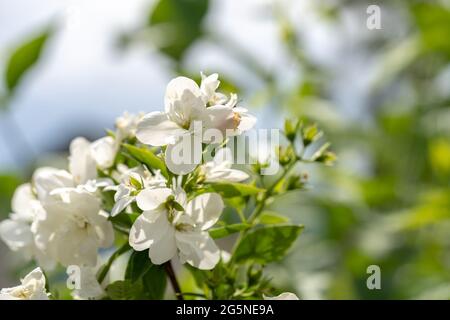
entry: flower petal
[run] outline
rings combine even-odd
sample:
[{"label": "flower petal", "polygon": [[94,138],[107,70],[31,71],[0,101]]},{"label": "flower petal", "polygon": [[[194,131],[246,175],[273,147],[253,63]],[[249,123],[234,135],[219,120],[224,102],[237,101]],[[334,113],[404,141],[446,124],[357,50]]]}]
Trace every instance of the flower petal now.
[{"label": "flower petal", "polygon": [[186,208],[186,212],[193,220],[197,225],[201,226],[202,230],[206,230],[214,225],[218,220],[223,210],[224,206],[223,200],[219,194],[215,193],[206,193],[198,196],[193,199],[188,203]]},{"label": "flower petal", "polygon": [[205,103],[211,100],[214,96],[216,91],[220,84],[220,82],[218,79],[218,74],[216,73],[206,76],[205,74],[201,73],[202,80],[201,82],[200,89],[202,92],[204,99]]},{"label": "flower petal", "polygon": [[222,167],[223,168],[213,168],[207,173],[205,181],[208,182],[219,182],[223,181],[234,182],[240,182],[245,180],[249,178],[249,176],[246,172],[239,170]]},{"label": "flower petal", "polygon": [[151,189],[148,188],[143,190],[138,194],[136,198],[137,204],[141,210],[145,211],[154,210],[166,201],[169,196],[173,194],[172,190],[167,188],[163,188]]},{"label": "flower petal", "polygon": [[89,141],[82,137],[78,137],[73,140],[70,145],[69,168],[70,173],[71,173],[76,184],[82,184],[88,181],[97,177],[97,170],[96,163],[91,153],[91,145]]},{"label": "flower petal", "polygon": [[176,123],[170,120],[165,113],[159,112],[152,112],[143,117],[143,119],[139,122],[136,134],[137,139],[141,142],[147,144],[154,146],[162,146],[175,143],[179,136],[180,136],[187,132],[187,130],[183,129]]},{"label": "flower petal", "polygon": [[228,128],[233,128],[233,108],[223,105],[215,105],[206,109],[206,111],[203,118],[204,122],[204,126],[207,128],[215,128],[223,131]]},{"label": "flower petal", "polygon": [[285,292],[277,296],[271,297],[263,295],[263,299],[266,300],[299,300],[299,298],[293,293],[287,292]]},{"label": "flower petal", "polygon": [[177,253],[177,249],[175,239],[175,229],[171,226],[166,229],[166,232],[162,236],[157,242],[151,244],[149,250],[149,256],[153,264],[159,265],[164,263],[168,261],[174,257]]},{"label": "flower petal", "polygon": [[24,248],[33,246],[33,235],[31,231],[29,223],[8,219],[0,222],[0,237],[7,245],[11,250],[16,251]]},{"label": "flower petal", "polygon": [[37,193],[38,197],[40,201],[45,201],[46,198],[49,197],[51,192],[56,189],[63,188],[70,188],[75,187],[72,175],[66,171],[48,167],[44,167],[36,170],[33,176],[32,181]]},{"label": "flower petal", "polygon": [[33,195],[30,182],[19,186],[16,189],[13,196],[11,205],[14,212],[22,215],[26,215],[31,212],[32,212],[33,208],[32,204],[37,198]]},{"label": "flower petal", "polygon": [[116,216],[132,203],[135,199],[135,197],[130,196],[126,196],[117,200],[114,205],[110,213],[112,217]]},{"label": "flower petal", "polygon": [[91,145],[92,158],[93,157],[98,167],[102,169],[106,169],[112,166],[114,162],[118,148],[118,146],[115,141],[115,139],[109,136],[107,136],[93,142]]},{"label": "flower petal", "polygon": [[189,173],[193,171],[201,161],[201,142],[200,145],[200,150],[196,147],[192,148],[190,144],[185,143],[184,139],[173,145],[168,145],[166,149],[165,156],[165,162],[168,169],[173,173],[180,175],[184,175]]},{"label": "flower petal", "polygon": [[142,251],[148,249],[151,244],[159,240],[164,234],[170,226],[166,216],[166,210],[157,210],[153,211],[146,211],[141,214],[136,220],[133,225],[130,231],[129,238],[129,243],[134,249],[138,251]]},{"label": "flower petal", "polygon": [[212,240],[207,232],[176,232],[176,241],[179,251],[180,259],[182,263],[186,262],[199,269],[206,270],[212,270],[220,260],[220,251],[214,241]]},{"label": "flower petal", "polygon": [[201,115],[206,107],[202,97],[202,93],[198,85],[191,79],[184,77],[177,77],[169,82],[166,89],[165,98],[165,110],[171,120],[176,121],[179,125]]}]

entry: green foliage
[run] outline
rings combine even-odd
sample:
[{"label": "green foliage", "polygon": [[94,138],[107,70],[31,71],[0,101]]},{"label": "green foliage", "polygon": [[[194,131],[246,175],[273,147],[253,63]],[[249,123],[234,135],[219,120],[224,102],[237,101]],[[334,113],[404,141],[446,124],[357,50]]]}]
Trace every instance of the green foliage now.
[{"label": "green foliage", "polygon": [[164,37],[167,42],[163,47],[159,48],[163,53],[177,61],[181,59],[188,48],[198,39],[202,36],[203,32],[202,26],[204,18],[208,10],[209,0],[159,0],[150,15],[148,24],[153,27],[157,26],[164,28]]},{"label": "green foliage", "polygon": [[202,192],[216,192],[220,194],[225,198],[239,197],[243,197],[251,195],[255,195],[263,191],[263,189],[256,187],[252,185],[240,183],[212,183],[207,186]]},{"label": "green foliage", "polygon": [[144,164],[151,170],[155,169],[160,170],[161,174],[168,178],[168,173],[164,163],[159,157],[155,155],[152,151],[145,147],[138,147],[127,144],[122,145],[126,151],[134,158],[138,161]]},{"label": "green foliage", "polygon": [[164,266],[156,265],[152,264],[148,256],[148,250],[144,251],[133,251],[130,257],[125,274],[125,279],[130,281],[132,284],[142,288],[141,298],[150,299],[162,299],[164,295],[167,281]]},{"label": "green foliage", "polygon": [[300,234],[303,229],[303,226],[286,225],[282,226],[271,226],[263,227],[247,233],[239,243],[234,253],[233,258],[236,262],[250,261],[254,261],[262,264],[266,264],[272,262],[282,259],[288,250]]},{"label": "green foliage", "polygon": [[11,55],[7,63],[5,73],[5,83],[10,95],[13,93],[23,78],[28,72],[35,65],[39,59],[47,41],[48,41],[53,32],[50,28],[44,32],[18,47]]},{"label": "green foliage", "polygon": [[450,31],[450,9],[442,5],[435,3],[427,3],[423,2],[412,6],[412,11],[420,31],[421,38],[423,43],[423,49],[428,52],[437,51],[444,54],[450,59],[450,44],[448,40],[448,36]]},{"label": "green foliage", "polygon": [[15,190],[19,185],[23,181],[18,177],[11,174],[2,174],[0,177],[0,217],[6,217],[11,211],[11,205],[10,203]]},{"label": "green foliage", "polygon": [[123,281],[117,281],[108,285],[105,290],[109,298],[116,300],[142,300],[143,287],[141,283],[133,283],[127,279]]},{"label": "green foliage", "polygon": [[240,265],[222,261],[211,271],[200,270],[189,266],[188,268],[192,275],[198,287],[202,288],[206,299],[223,300],[232,299],[236,300],[243,299],[261,299],[263,293],[266,293],[272,290],[268,279],[263,276],[262,267],[259,265]]},{"label": "green foliage", "polygon": [[288,223],[289,221],[290,220],[286,217],[275,212],[269,211],[264,211],[260,216],[257,221],[261,224],[270,225],[275,224],[279,224]]},{"label": "green foliage", "polygon": [[241,223],[239,224],[233,224],[220,227],[214,228],[210,230],[209,231],[210,236],[215,239],[226,237],[237,232],[245,230],[249,228],[251,226],[248,224]]}]

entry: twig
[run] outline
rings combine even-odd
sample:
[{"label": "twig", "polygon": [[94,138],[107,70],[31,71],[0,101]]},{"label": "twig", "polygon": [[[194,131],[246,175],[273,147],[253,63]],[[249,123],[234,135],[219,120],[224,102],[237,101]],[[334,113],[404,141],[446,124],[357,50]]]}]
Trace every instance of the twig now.
[{"label": "twig", "polygon": [[174,271],[172,265],[170,261],[169,261],[164,264],[165,268],[165,270],[170,281],[173,289],[178,300],[184,300],[183,296]]}]

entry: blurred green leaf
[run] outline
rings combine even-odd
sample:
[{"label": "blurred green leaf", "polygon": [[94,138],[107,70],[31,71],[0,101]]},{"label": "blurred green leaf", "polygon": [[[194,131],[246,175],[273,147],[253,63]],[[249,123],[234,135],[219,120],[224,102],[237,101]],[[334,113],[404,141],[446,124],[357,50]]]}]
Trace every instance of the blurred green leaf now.
[{"label": "blurred green leaf", "polygon": [[273,226],[260,228],[248,233],[244,237],[239,243],[233,256],[236,262],[241,262],[249,260],[264,264],[282,259],[288,250],[300,234],[303,229],[302,225],[286,225],[282,226]]},{"label": "blurred green leaf", "polygon": [[22,182],[20,178],[11,174],[4,174],[0,176],[0,218],[5,217],[10,213],[11,209],[11,200],[13,196],[15,190]]},{"label": "blurred green leaf", "polygon": [[435,172],[438,178],[442,177],[442,179],[448,181],[448,177],[450,176],[450,140],[444,138],[435,139],[430,141],[429,150],[429,157],[432,168]]},{"label": "blurred green leaf", "polygon": [[165,31],[164,36],[167,42],[164,47],[159,50],[177,61],[181,59],[185,52],[192,44],[196,40],[202,36],[202,26],[203,20],[208,10],[209,0],[162,0],[158,1],[149,18],[149,26],[163,26]]},{"label": "blurred green leaf", "polygon": [[150,150],[144,147],[138,147],[127,144],[122,145],[130,154],[134,158],[144,164],[151,169],[155,169],[160,170],[161,174],[167,178],[168,174],[164,162],[158,157]]},{"label": "blurred green leaf", "polygon": [[398,215],[393,217],[396,222],[398,223],[401,228],[413,230],[414,229],[418,229],[428,225],[438,223],[444,220],[450,219],[450,190],[433,190],[428,192],[422,197],[420,205],[410,210],[405,214]]},{"label": "blurred green leaf", "polygon": [[249,228],[251,226],[248,224],[243,224],[239,223],[237,224],[233,224],[220,227],[211,229],[209,231],[210,236],[215,239],[220,238],[222,238],[232,234]]},{"label": "blurred green leaf", "polygon": [[450,41],[448,41],[450,30],[450,8],[435,3],[427,2],[423,2],[411,7],[412,11],[420,31],[425,50],[430,51],[439,51],[450,57]]},{"label": "blurred green leaf", "polygon": [[12,94],[22,79],[26,74],[36,63],[39,59],[47,41],[52,34],[52,30],[48,29],[36,37],[23,44],[14,51],[10,57],[6,65],[5,76],[6,87],[11,95]]}]

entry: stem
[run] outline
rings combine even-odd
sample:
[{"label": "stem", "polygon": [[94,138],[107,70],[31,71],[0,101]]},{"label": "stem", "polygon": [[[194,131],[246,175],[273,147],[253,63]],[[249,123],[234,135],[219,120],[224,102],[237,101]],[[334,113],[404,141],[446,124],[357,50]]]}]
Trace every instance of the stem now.
[{"label": "stem", "polygon": [[285,168],[283,172],[265,192],[262,198],[259,202],[252,214],[250,216],[248,220],[249,223],[253,223],[258,216],[260,215],[266,204],[267,199],[271,196],[274,189],[279,183],[279,182],[283,180],[290,171],[294,167],[297,162],[298,161],[294,160]]},{"label": "stem", "polygon": [[[254,210],[248,219],[247,222],[252,225],[256,219],[261,213],[265,207],[267,199],[271,196],[274,189],[282,179],[284,179],[289,172],[294,168],[296,164],[299,159],[295,159],[285,168],[283,172],[265,192],[262,198],[258,203]],[[240,232],[239,236],[235,243],[233,251],[235,251],[243,237],[250,228],[249,228]],[[233,260],[234,255],[232,255]]]},{"label": "stem", "polygon": [[164,264],[165,268],[165,270],[170,281],[173,289],[178,300],[185,300],[183,299],[183,295],[182,293],[178,282],[174,271],[170,260]]}]

